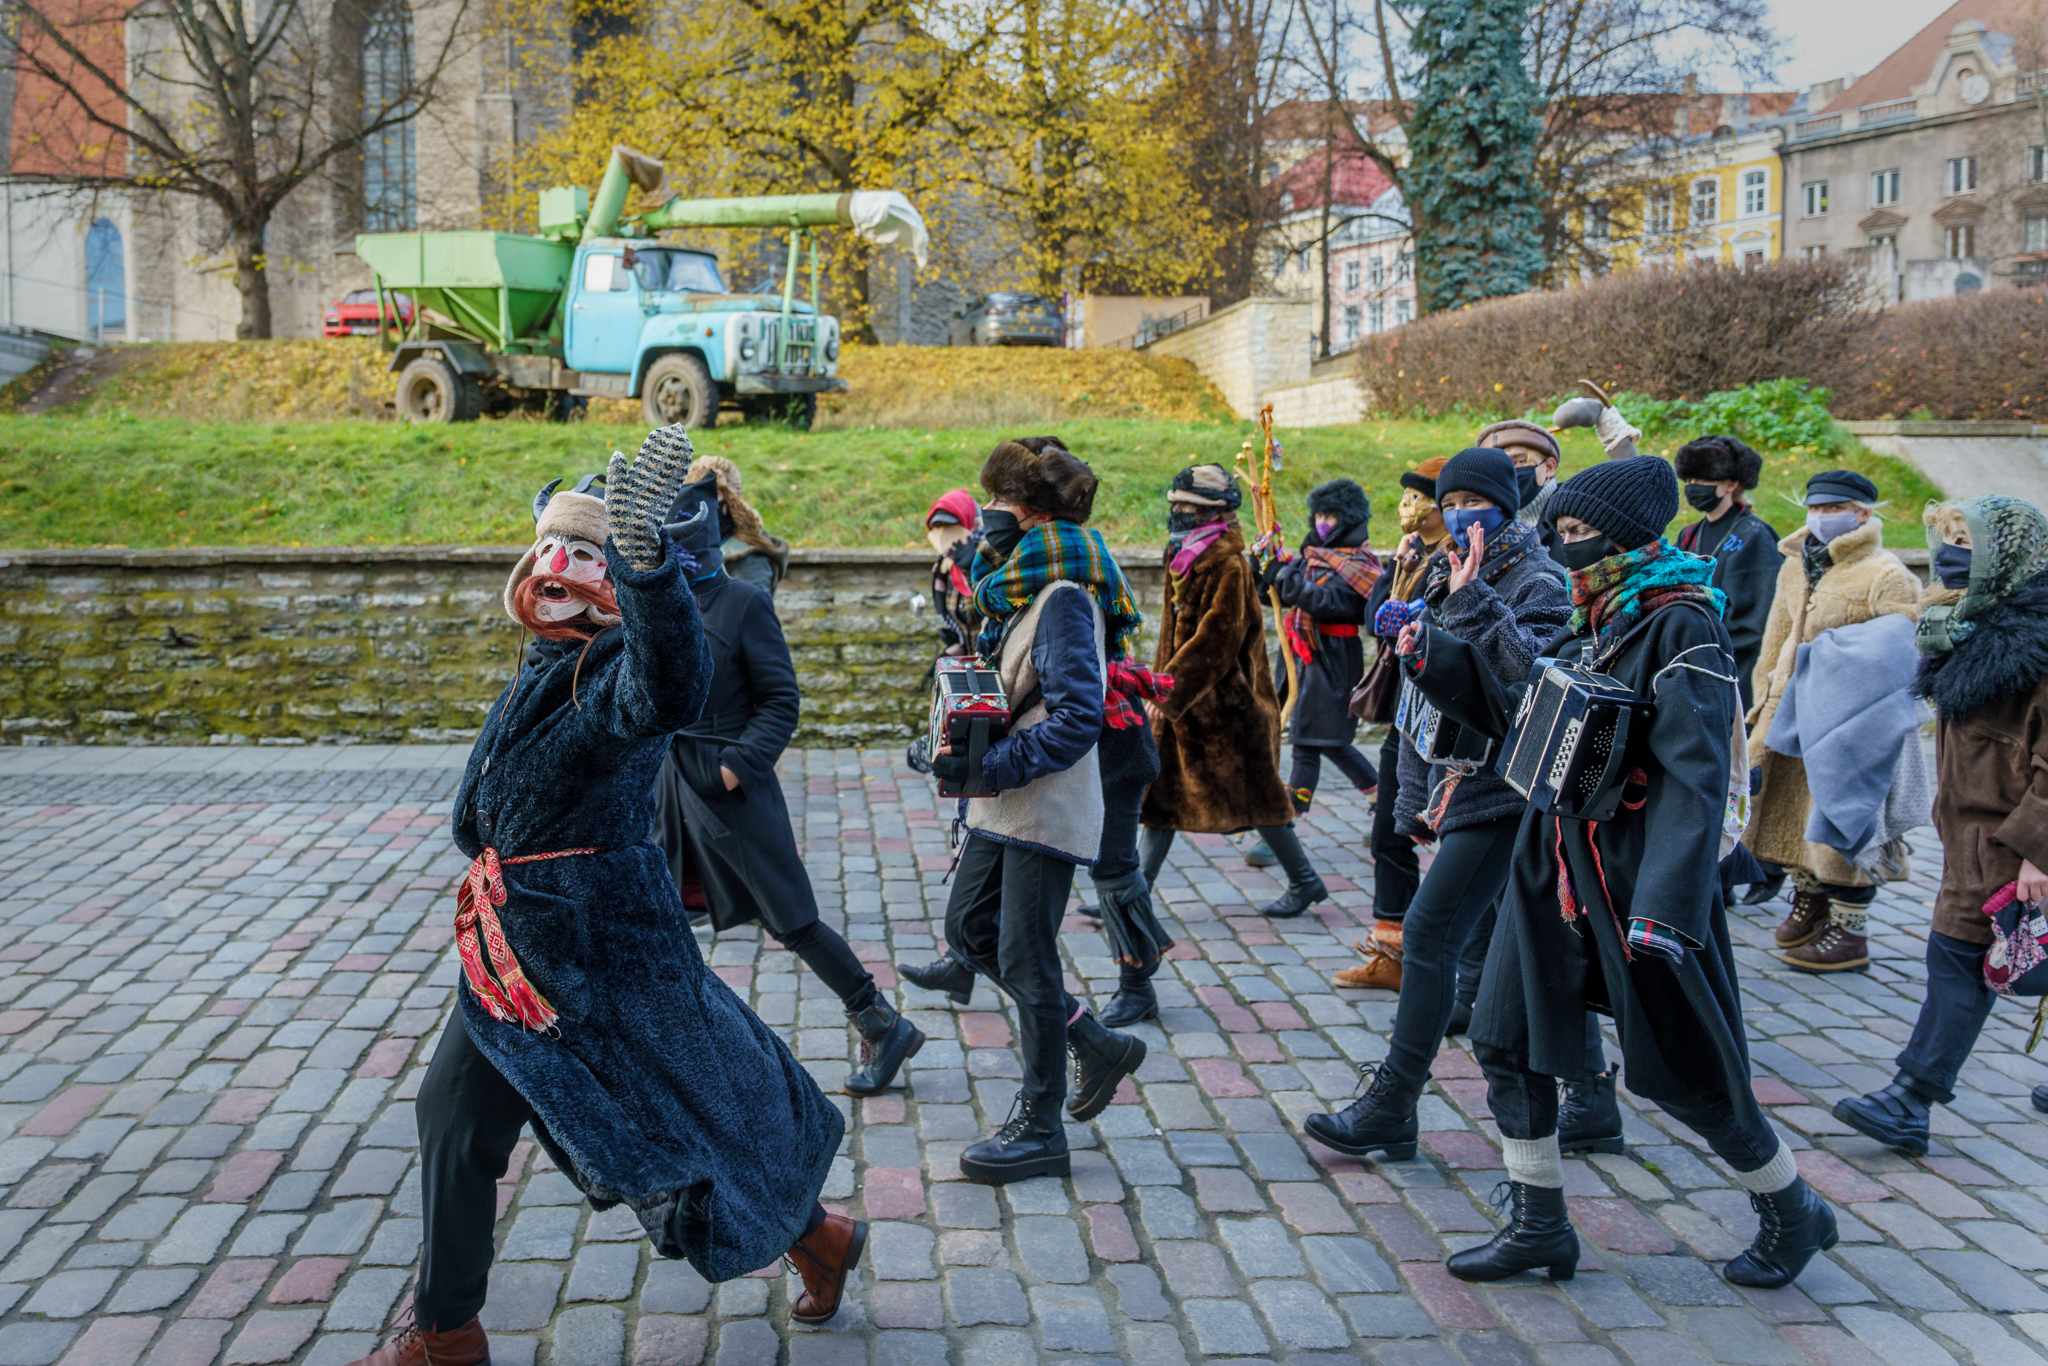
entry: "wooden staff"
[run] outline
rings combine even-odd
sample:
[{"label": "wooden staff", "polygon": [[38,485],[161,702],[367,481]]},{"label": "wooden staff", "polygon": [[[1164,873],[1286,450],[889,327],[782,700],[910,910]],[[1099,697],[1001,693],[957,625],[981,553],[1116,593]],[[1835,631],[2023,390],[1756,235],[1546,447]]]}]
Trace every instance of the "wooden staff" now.
[{"label": "wooden staff", "polygon": [[[1237,458],[1239,473],[1252,490],[1254,519],[1259,535],[1251,550],[1255,562],[1263,552],[1280,553],[1284,540],[1272,493],[1272,475],[1283,467],[1284,450],[1274,434],[1272,405],[1266,403],[1259,412],[1258,451],[1254,454],[1254,439],[1246,439]],[[1300,695],[1299,667],[1286,638],[1283,607],[1277,586],[1268,585],[1268,593],[1281,639],[1283,661],[1288,685],[1288,696],[1279,718],[1284,733]]]}]

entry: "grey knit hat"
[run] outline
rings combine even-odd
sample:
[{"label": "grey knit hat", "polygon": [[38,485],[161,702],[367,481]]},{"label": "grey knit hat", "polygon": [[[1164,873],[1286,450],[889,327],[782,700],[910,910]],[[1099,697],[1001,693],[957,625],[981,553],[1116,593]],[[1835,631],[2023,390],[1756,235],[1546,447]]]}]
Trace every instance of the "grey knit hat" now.
[{"label": "grey knit hat", "polygon": [[1565,480],[1551,500],[1546,515],[1553,521],[1569,516],[1603,531],[1622,551],[1635,550],[1658,539],[1679,509],[1680,493],[1672,466],[1656,456],[1638,456],[1599,463]]}]

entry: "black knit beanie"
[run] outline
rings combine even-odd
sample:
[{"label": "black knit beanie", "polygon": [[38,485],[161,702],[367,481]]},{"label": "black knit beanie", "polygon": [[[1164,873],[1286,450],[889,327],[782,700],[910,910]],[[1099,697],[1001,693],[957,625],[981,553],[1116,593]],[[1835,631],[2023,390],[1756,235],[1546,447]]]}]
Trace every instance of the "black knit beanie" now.
[{"label": "black knit beanie", "polygon": [[1656,456],[1638,456],[1596,464],[1564,481],[1550,502],[1545,516],[1553,520],[1572,516],[1606,534],[1622,551],[1635,550],[1659,538],[1679,509],[1680,494],[1672,466]]},{"label": "black knit beanie", "polygon": [[1462,451],[1446,462],[1436,479],[1436,498],[1440,505],[1452,491],[1467,491],[1485,498],[1512,518],[1522,501],[1513,459],[1502,449],[1474,446]]}]

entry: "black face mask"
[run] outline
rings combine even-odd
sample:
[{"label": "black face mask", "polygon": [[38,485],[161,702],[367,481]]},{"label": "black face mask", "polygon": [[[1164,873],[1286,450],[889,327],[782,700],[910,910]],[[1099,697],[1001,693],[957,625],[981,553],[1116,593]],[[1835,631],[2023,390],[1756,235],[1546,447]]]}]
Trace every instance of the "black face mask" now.
[{"label": "black face mask", "polygon": [[1517,466],[1516,475],[1520,500],[1519,507],[1527,507],[1539,493],[1539,486],[1537,481],[1538,469],[1534,466]]},{"label": "black face mask", "polygon": [[1573,572],[1580,572],[1609,557],[1621,552],[1608,535],[1602,534],[1584,540],[1564,542],[1559,551],[1563,564]]},{"label": "black face mask", "polygon": [[1684,486],[1684,495],[1689,505],[1701,513],[1711,513],[1719,506],[1722,496],[1718,488],[1714,484],[1688,482]]},{"label": "black face mask", "polygon": [[982,515],[983,536],[990,549],[998,555],[1007,558],[1021,540],[1024,532],[1017,517],[1010,511],[984,508]]},{"label": "black face mask", "polygon": [[1932,560],[1935,576],[1944,587],[1953,590],[1963,590],[1968,588],[1972,559],[1972,548],[1944,543],[1935,550]]}]

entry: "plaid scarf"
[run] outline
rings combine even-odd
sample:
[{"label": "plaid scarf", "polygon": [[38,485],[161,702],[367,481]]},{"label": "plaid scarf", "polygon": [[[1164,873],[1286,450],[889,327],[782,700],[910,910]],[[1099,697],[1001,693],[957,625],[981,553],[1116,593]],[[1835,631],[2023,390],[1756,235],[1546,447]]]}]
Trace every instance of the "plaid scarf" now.
[{"label": "plaid scarf", "polygon": [[1105,691],[1104,724],[1112,729],[1125,730],[1140,724],[1143,719],[1142,701],[1161,702],[1173,690],[1174,680],[1171,676],[1119,660],[1109,663]]},{"label": "plaid scarf", "polygon": [[[1383,569],[1378,558],[1364,546],[1340,548],[1308,546],[1301,551],[1306,564],[1304,578],[1308,587],[1319,587],[1333,578],[1340,579],[1362,598],[1369,598]],[[1295,606],[1283,616],[1283,637],[1300,662],[1310,662],[1317,635],[1314,619],[1304,610]]]},{"label": "plaid scarf", "polygon": [[1055,519],[1026,532],[1007,560],[999,564],[986,545],[976,555],[974,601],[986,619],[976,641],[978,653],[993,659],[1009,617],[1027,607],[1048,584],[1062,579],[1077,582],[1089,588],[1106,617],[1108,658],[1123,659],[1144,620],[1129,585],[1097,530]]},{"label": "plaid scarf", "polygon": [[1609,557],[1571,575],[1573,610],[1569,628],[1576,634],[1595,634],[1594,665],[1622,638],[1647,616],[1675,602],[1692,601],[1710,607],[1718,618],[1726,613],[1727,594],[1710,585],[1715,561],[1676,549],[1668,540],[1661,538],[1642,547]]}]

